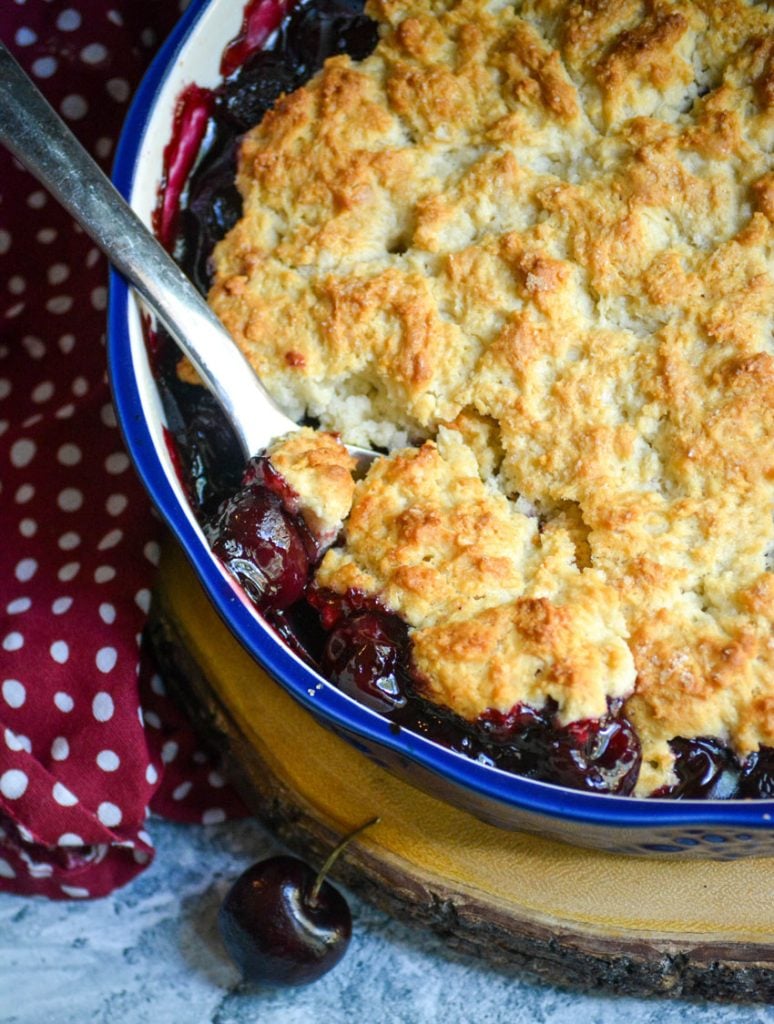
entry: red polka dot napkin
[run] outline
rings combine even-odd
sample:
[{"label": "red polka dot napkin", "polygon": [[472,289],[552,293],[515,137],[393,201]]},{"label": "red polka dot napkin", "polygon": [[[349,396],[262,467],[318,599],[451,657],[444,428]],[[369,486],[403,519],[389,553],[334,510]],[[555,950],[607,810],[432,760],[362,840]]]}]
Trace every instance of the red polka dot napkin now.
[{"label": "red polka dot napkin", "polygon": [[[242,805],[212,765],[183,716],[170,701],[141,639],[158,557],[160,527],[122,446],[107,386],[104,345],[107,265],[93,244],[37,182],[0,148],[0,809],[0,890],[59,898],[99,896],[128,881],[151,861],[154,846],[145,826],[148,808],[178,820],[213,822],[243,812]],[[108,169],[128,101],[155,48],[181,13],[177,0],[5,0],[0,7],[0,36],[94,156]]]}]

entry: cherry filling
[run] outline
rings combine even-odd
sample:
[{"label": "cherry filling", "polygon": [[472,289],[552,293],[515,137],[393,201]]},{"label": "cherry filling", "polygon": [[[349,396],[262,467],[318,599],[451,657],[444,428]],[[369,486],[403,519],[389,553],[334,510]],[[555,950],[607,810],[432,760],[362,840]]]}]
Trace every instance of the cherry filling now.
[{"label": "cherry filling", "polygon": [[669,743],[675,757],[673,770],[678,780],[672,785],[663,787],[652,794],[655,797],[675,799],[728,799],[739,795],[740,764],[729,748],[716,739],[705,737],[688,739],[679,737]]},{"label": "cherry filling", "polygon": [[407,700],[405,683],[408,642],[407,631],[402,622],[394,616],[372,612],[365,612],[345,620],[330,633],[324,651],[321,665],[323,673],[342,690],[377,711],[389,712],[405,705]]},{"label": "cherry filling", "polygon": [[743,766],[739,782],[739,797],[769,799],[774,798],[774,747],[761,747],[758,751],[749,756]]},{"label": "cherry filling", "polygon": [[212,551],[236,579],[256,606],[260,609],[284,610],[300,600],[306,588],[315,554],[315,545],[301,519],[287,510],[282,498],[262,481],[262,473],[248,470],[246,482],[234,495],[223,502],[213,520],[205,526]]},{"label": "cherry filling", "polygon": [[602,718],[577,721],[555,730],[550,740],[546,762],[548,778],[571,788],[625,795],[631,793],[636,783],[641,763],[641,753],[639,739],[632,725],[622,716],[609,715]]}]

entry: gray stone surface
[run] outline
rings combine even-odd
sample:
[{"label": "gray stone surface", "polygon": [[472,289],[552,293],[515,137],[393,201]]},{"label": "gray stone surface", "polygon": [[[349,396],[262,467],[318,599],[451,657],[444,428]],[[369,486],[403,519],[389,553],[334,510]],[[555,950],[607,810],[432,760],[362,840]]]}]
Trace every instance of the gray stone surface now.
[{"label": "gray stone surface", "polygon": [[774,1008],[762,1006],[737,1007],[656,1000],[620,999],[610,995],[581,995],[500,972],[451,954],[437,937],[411,929],[352,899],[355,932],[349,952],[337,968],[314,985],[299,990],[245,990],[220,945],[215,922],[217,908],[231,880],[250,863],[277,850],[277,845],[261,827],[250,821],[207,827],[179,826],[153,819],[148,825],[158,849],[155,863],[132,883],[105,900],[65,904],[0,895],[0,1024],[279,1024],[360,1024],[435,1024],[679,1024],[774,1024]]}]

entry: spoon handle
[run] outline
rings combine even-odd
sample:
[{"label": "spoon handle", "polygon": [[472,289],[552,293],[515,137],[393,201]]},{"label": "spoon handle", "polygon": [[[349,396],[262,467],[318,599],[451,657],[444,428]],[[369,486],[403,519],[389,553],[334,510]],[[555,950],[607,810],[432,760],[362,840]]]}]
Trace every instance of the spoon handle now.
[{"label": "spoon handle", "polygon": [[233,340],[182,271],[147,228],[34,85],[0,41],[0,140],[27,169],[32,172],[84,229],[113,264],[126,277],[179,344],[222,407],[237,435],[246,456],[257,454],[275,437],[297,428],[295,423],[278,408]]}]

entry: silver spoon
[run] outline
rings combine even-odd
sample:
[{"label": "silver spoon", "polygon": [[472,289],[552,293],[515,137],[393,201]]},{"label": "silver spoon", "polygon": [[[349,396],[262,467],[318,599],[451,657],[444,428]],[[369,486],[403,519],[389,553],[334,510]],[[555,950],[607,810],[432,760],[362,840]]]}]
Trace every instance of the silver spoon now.
[{"label": "silver spoon", "polygon": [[[41,182],[84,229],[111,262],[127,278],[189,358],[203,380],[218,401],[235,432],[246,459],[263,451],[272,440],[299,427],[279,408],[227,331],[176,263],[138,217],[0,41],[0,141]],[[348,445],[361,473],[376,455],[373,451]]]}]

